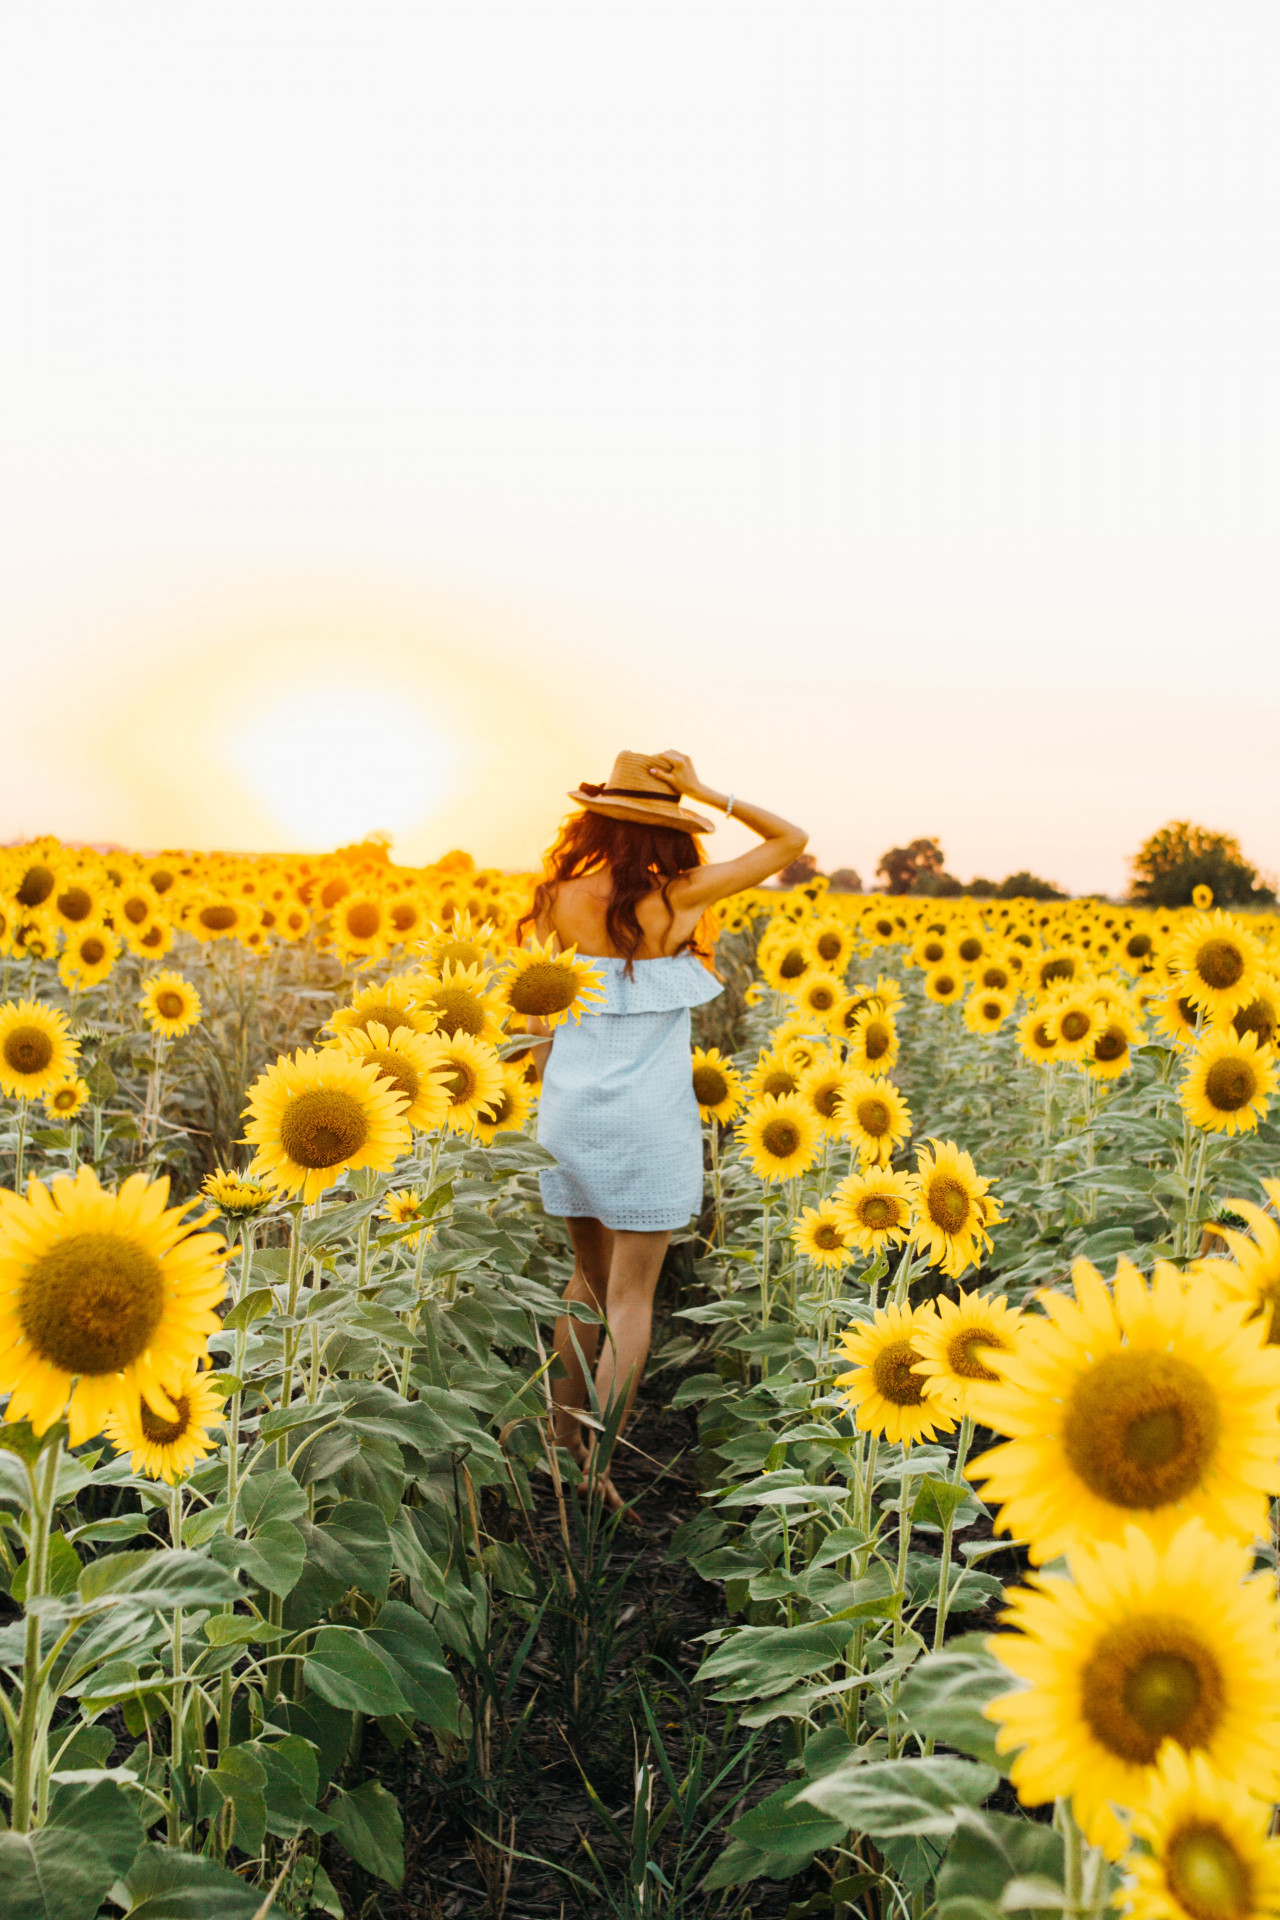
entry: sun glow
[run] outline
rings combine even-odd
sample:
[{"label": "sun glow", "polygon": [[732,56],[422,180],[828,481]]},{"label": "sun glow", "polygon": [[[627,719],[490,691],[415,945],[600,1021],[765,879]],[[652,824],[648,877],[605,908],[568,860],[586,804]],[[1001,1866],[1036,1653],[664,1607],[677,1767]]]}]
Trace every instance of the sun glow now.
[{"label": "sun glow", "polygon": [[330,684],[280,693],[259,709],[230,723],[225,732],[220,755],[279,829],[283,843],[305,850],[327,848],[379,830],[401,835],[416,826],[444,805],[465,756],[413,706],[386,693]]}]

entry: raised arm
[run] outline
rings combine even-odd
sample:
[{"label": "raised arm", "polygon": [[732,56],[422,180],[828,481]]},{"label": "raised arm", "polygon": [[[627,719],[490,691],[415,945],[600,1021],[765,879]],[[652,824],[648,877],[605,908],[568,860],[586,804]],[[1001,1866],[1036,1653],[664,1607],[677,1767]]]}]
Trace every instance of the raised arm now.
[{"label": "raised arm", "polygon": [[[734,795],[732,815],[761,837],[761,844],[734,859],[701,866],[672,884],[668,897],[674,910],[703,909],[717,900],[762,883],[799,855],[807,843],[807,832],[759,806]],[[651,771],[667,780],[689,799],[723,812],[729,804],[729,795],[710,788],[700,780],[688,755],[669,749],[654,761]]]}]

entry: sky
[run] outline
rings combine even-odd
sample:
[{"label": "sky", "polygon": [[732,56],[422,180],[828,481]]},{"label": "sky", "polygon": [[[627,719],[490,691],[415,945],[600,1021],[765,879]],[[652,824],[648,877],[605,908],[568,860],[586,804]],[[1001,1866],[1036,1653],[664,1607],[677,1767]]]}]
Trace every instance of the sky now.
[{"label": "sky", "polygon": [[[414,861],[462,844],[486,864],[532,863],[581,779],[604,779],[619,748],[688,750],[706,779],[801,821],[820,864],[871,872],[887,846],[930,833],[962,878],[1031,868],[1076,891],[1118,892],[1140,840],[1174,816],[1235,832],[1261,868],[1280,869],[1275,703],[1280,695],[1280,120],[1273,109],[1280,15],[1271,0],[1045,1],[568,4],[226,0],[216,7],[48,2],[0,12],[0,715],[0,841],[41,833],[143,846],[319,848],[381,828]],[[709,845],[736,852],[745,831],[731,823]]]}]

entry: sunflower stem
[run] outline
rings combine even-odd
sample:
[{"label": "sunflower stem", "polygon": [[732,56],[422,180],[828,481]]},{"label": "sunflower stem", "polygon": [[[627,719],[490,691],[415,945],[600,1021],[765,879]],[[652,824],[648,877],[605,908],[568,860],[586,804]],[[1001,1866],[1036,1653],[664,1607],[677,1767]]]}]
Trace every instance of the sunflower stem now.
[{"label": "sunflower stem", "polygon": [[18,1128],[15,1169],[14,1192],[21,1194],[24,1182],[26,1121],[28,1104],[25,1097],[19,1096],[18,1103]]},{"label": "sunflower stem", "polygon": [[[932,1650],[937,1653],[943,1646],[952,1593],[951,1572],[951,1550],[954,1527],[955,1509],[951,1507],[945,1516],[942,1534],[938,1597]],[[958,1436],[955,1475],[957,1483],[962,1478],[973,1429],[973,1418],[966,1413],[961,1420]],[[928,1748],[932,1751],[932,1739]]]},{"label": "sunflower stem", "polygon": [[48,1573],[48,1553],[62,1443],[62,1426],[57,1427],[36,1468],[27,1467],[32,1497],[21,1708],[13,1742],[11,1828],[16,1833],[27,1833],[31,1828],[38,1778],[43,1769],[41,1705],[43,1690],[40,1680],[42,1645],[40,1614],[31,1610],[31,1602],[45,1595]]},{"label": "sunflower stem", "polygon": [[[900,1501],[898,1517],[898,1546],[895,1576],[895,1595],[897,1602],[893,1624],[893,1645],[895,1650],[901,1645],[905,1632],[903,1613],[905,1608],[908,1559],[911,1530],[912,1489],[910,1468],[911,1454],[910,1441],[903,1444],[903,1470],[900,1485]],[[900,1748],[899,1721],[897,1707],[900,1678],[893,1683],[887,1720],[888,1758],[897,1759]]]},{"label": "sunflower stem", "polygon": [[[287,1274],[287,1316],[290,1323],[295,1319],[300,1281],[301,1257],[300,1207],[295,1203],[288,1208],[291,1222]],[[297,1343],[297,1328],[291,1324],[284,1329],[284,1358],[279,1406],[282,1412],[288,1407],[292,1394],[294,1365]],[[276,1443],[276,1467],[285,1468],[288,1462],[288,1434],[282,1433]]]}]

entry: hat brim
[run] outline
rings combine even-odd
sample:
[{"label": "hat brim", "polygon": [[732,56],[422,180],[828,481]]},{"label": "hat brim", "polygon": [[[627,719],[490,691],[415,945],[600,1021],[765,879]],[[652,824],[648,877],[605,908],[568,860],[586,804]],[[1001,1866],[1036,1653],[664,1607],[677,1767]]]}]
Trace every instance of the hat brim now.
[{"label": "hat brim", "polygon": [[664,825],[695,834],[705,834],[715,830],[714,823],[702,816],[675,805],[657,799],[653,802],[597,799],[575,789],[567,795],[578,806],[614,819],[652,825]]}]

